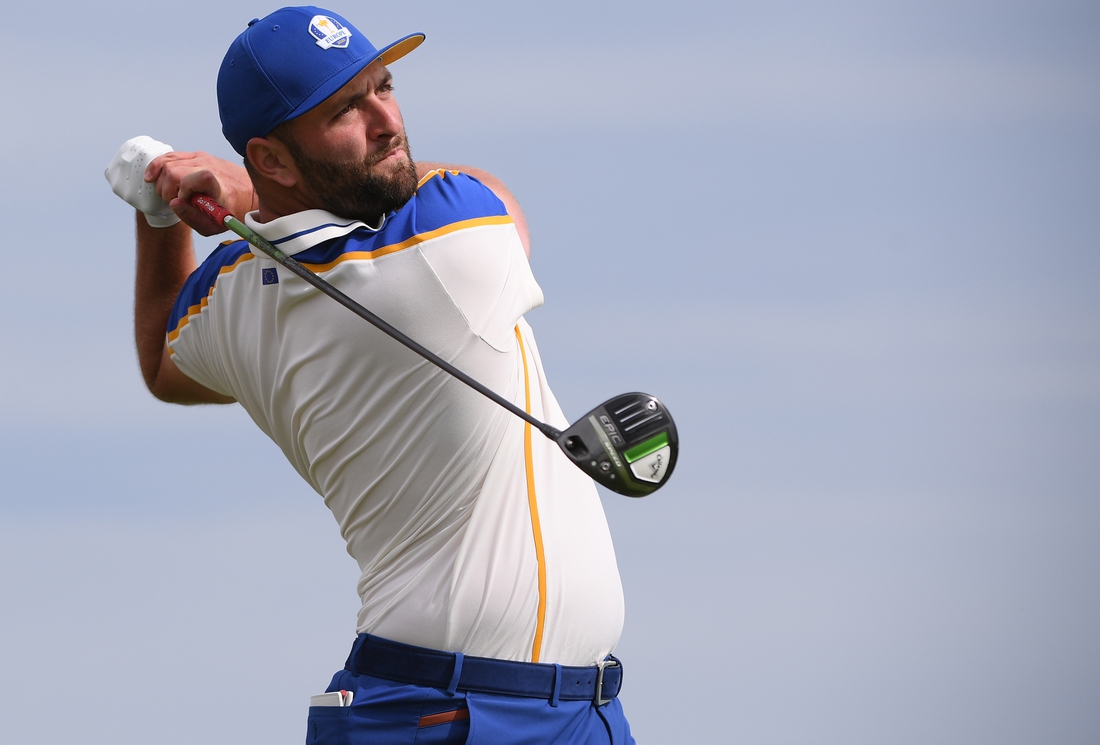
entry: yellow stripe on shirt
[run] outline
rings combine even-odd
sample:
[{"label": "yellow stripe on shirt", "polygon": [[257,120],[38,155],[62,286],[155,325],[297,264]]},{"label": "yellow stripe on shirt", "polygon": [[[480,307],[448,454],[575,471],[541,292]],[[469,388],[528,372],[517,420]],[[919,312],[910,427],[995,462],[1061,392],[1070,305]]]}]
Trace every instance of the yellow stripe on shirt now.
[{"label": "yellow stripe on shirt", "polygon": [[350,260],[371,260],[406,249],[419,244],[457,231],[484,226],[513,224],[513,220],[509,215],[474,218],[449,224],[435,230],[417,234],[399,243],[393,244],[368,251],[354,251],[343,254],[334,260],[325,264],[302,264],[307,268],[316,273],[323,273],[333,268],[340,263]]},{"label": "yellow stripe on shirt", "polygon": [[[536,496],[533,457],[532,434],[533,426],[528,422],[524,424],[524,444],[525,464],[528,498],[537,562],[538,590],[539,596],[536,627],[532,648],[531,662],[539,662],[544,632],[547,600],[547,587],[544,550]],[[531,414],[531,403],[530,384],[527,358],[520,330],[518,324],[515,330],[523,363],[525,391],[525,412]]]},{"label": "yellow stripe on shirt", "polygon": [[[217,285],[216,282],[210,288],[207,294],[198,304],[190,306],[187,313],[177,324],[176,328],[169,333],[167,337],[168,344],[172,342],[179,336],[181,331],[189,322],[192,317],[199,314],[209,303],[209,298],[213,295]],[[223,267],[218,272],[219,276],[232,272],[242,264],[247,261],[256,258],[254,254],[247,252],[239,257],[233,264]],[[175,354],[170,348],[170,354]]]}]

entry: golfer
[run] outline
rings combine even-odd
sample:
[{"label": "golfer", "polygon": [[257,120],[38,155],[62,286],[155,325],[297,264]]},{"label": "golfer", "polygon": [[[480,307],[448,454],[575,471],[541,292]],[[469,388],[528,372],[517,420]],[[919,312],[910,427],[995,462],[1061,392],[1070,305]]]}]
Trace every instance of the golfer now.
[{"label": "golfer", "polygon": [[254,21],[236,38],[222,62],[217,91],[223,132],[247,170],[201,153],[178,153],[147,137],[125,142],[106,173],[116,192],[137,208],[136,336],[142,374],[154,396],[175,403],[239,403],[325,501],[360,571],[357,635],[346,663],[308,709],[307,743],[633,743],[618,698],[623,669],[611,654],[622,632],[623,596],[610,535],[595,486],[555,445],[520,420],[370,326],[243,241],[225,243],[196,268],[190,230],[209,235],[223,230],[186,201],[200,191],[221,202],[258,233],[379,316],[534,416],[561,429],[568,425],[546,381],[535,338],[523,316],[544,299],[527,261],[527,229],[517,203],[498,180],[472,168],[414,163],[388,68],[425,39],[417,33],[378,49],[344,17],[318,7],[291,7]]}]

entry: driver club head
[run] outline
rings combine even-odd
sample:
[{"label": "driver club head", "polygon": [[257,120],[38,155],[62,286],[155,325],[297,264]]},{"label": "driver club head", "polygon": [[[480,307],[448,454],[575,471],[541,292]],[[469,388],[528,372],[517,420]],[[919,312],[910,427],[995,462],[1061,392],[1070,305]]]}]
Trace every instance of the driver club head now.
[{"label": "driver club head", "polygon": [[648,394],[635,392],[617,396],[598,406],[567,429],[556,440],[565,454],[580,468],[598,483],[612,491],[629,497],[643,497],[663,486],[674,469],[678,452],[678,438],[675,425],[668,411],[657,398]]}]

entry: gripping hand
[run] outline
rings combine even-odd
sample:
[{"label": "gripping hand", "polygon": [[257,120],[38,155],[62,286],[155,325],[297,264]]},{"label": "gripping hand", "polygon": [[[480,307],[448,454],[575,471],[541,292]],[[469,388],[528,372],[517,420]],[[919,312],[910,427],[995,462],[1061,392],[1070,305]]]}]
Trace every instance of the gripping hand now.
[{"label": "gripping hand", "polygon": [[115,194],[144,214],[149,225],[156,228],[168,228],[181,220],[157,193],[154,183],[146,183],[143,177],[148,164],[158,156],[174,151],[172,147],[146,136],[138,136],[123,143],[104,173]]}]

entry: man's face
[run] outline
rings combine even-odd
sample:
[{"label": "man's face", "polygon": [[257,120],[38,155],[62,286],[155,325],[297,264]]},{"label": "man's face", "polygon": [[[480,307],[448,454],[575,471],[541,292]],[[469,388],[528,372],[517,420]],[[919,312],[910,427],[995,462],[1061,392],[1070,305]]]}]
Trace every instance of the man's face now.
[{"label": "man's face", "polygon": [[418,181],[397,103],[393,96],[391,75],[378,60],[316,108],[282,126],[272,134],[287,146],[301,177],[302,184],[314,206],[340,216],[360,220],[374,226],[381,216],[405,204],[414,195]]}]

